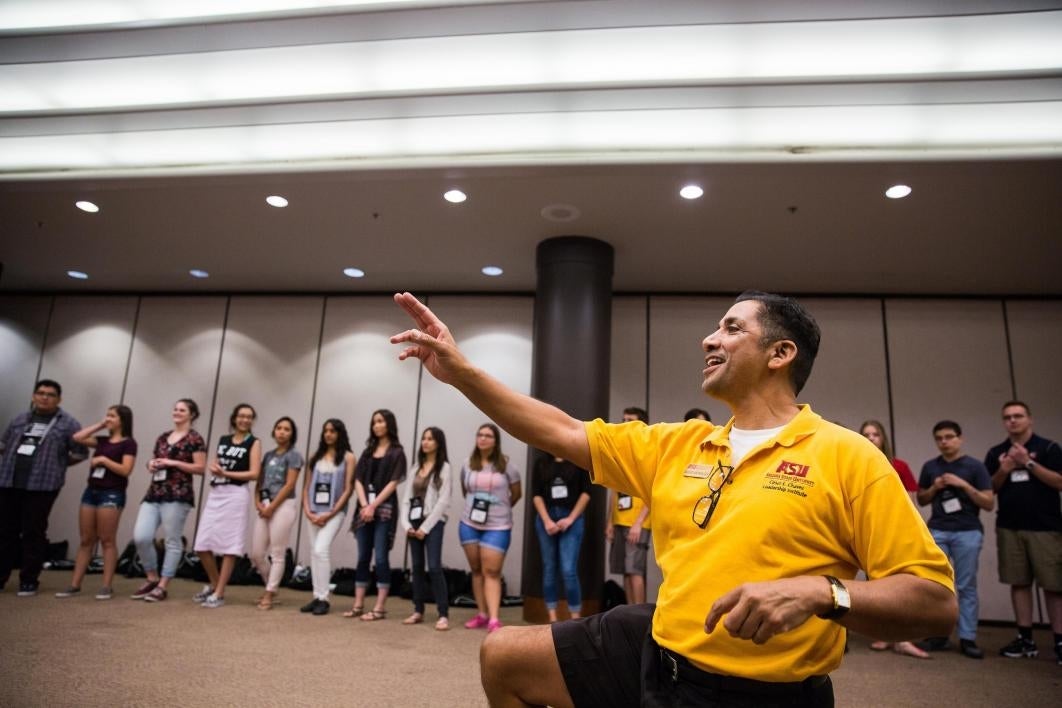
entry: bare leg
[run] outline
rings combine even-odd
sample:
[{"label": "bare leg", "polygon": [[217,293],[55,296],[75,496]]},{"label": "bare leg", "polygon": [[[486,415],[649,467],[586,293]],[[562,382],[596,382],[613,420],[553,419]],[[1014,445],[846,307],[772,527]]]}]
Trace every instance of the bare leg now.
[{"label": "bare leg", "polygon": [[96,508],[89,506],[79,506],[80,545],[76,556],[75,567],[70,585],[75,588],[80,588],[91,558],[92,552],[98,539],[96,527]]},{"label": "bare leg", "polygon": [[108,588],[112,587],[113,578],[116,568],[118,556],[116,537],[122,510],[116,507],[106,507],[97,509],[97,530],[102,550],[104,565],[102,585]]},{"label": "bare leg", "polygon": [[1013,585],[1011,588],[1011,597],[1016,619],[1018,626],[1027,627],[1031,627],[1032,623],[1032,611],[1033,603],[1031,586],[1023,586]]},{"label": "bare leg", "polygon": [[354,599],[351,612],[356,613],[364,608],[364,601],[366,593],[366,587],[356,585]]},{"label": "bare leg", "polygon": [[626,576],[630,578],[631,591],[628,597],[629,604],[644,604],[646,601],[645,577],[641,575],[635,574],[636,575]]},{"label": "bare leg", "polygon": [[484,579],[481,561],[480,547],[478,543],[464,545],[463,548],[467,557],[472,575],[473,596],[476,602],[479,614],[487,616],[487,609],[484,592]]},{"label": "bare leg", "polygon": [[502,594],[502,568],[506,554],[481,546],[480,551],[481,564],[483,573],[483,591],[488,617],[493,620],[497,620],[499,616]]},{"label": "bare leg", "polygon": [[481,646],[480,656],[482,684],[491,708],[514,708],[528,706],[551,706],[555,708],[571,708],[573,704],[565,683],[556,654],[550,625],[520,627],[504,627],[489,635]]},{"label": "bare leg", "polygon": [[374,607],[374,612],[381,613],[381,614],[386,612],[386,601],[389,594],[389,588],[377,588],[377,598]]},{"label": "bare leg", "polygon": [[211,588],[216,588],[218,583],[219,573],[214,554],[210,551],[201,551],[199,556],[202,566],[208,577],[208,583]]},{"label": "bare leg", "polygon": [[223,598],[225,590],[234,570],[236,559],[235,555],[227,554],[223,556],[220,572],[217,577],[217,582],[212,584],[215,589],[213,594],[219,598]]},{"label": "bare leg", "polygon": [[1058,634],[1062,633],[1062,593],[1054,592],[1045,590],[1046,607],[1049,619],[1054,633]]}]

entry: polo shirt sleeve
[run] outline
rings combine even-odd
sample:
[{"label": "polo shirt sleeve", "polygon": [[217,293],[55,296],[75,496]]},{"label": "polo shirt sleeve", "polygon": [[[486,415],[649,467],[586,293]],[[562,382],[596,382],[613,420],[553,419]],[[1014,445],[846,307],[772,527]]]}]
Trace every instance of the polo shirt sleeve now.
[{"label": "polo shirt sleeve", "polygon": [[902,573],[934,581],[954,591],[954,575],[947,558],[934,541],[924,521],[907,495],[894,471],[872,459],[863,461],[863,474],[856,474],[863,488],[850,499],[853,518],[853,550],[862,568],[871,580]]},{"label": "polo shirt sleeve", "polygon": [[991,477],[986,467],[980,462],[973,458],[970,458],[973,463],[974,470],[974,487],[979,490],[983,491],[992,489]]},{"label": "polo shirt sleeve", "polygon": [[1054,472],[1062,474],[1062,447],[1056,442],[1050,442],[1042,458],[1037,460],[1042,466]]},{"label": "polo shirt sleeve", "polygon": [[641,499],[651,499],[653,481],[656,474],[660,456],[661,442],[660,426],[649,426],[637,421],[618,424],[609,424],[600,419],[585,423],[586,432],[591,452],[592,467],[589,471],[593,482]]}]

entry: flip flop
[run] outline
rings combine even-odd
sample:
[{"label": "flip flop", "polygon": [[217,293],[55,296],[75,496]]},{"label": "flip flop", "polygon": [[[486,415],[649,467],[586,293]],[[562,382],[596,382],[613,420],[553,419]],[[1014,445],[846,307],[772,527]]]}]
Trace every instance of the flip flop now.
[{"label": "flip flop", "polygon": [[402,624],[407,625],[413,625],[423,623],[424,619],[422,614],[418,613],[414,613],[402,621]]},{"label": "flip flop", "polygon": [[386,610],[376,610],[375,609],[364,612],[360,618],[361,621],[366,622],[372,622],[386,619],[387,614]]}]

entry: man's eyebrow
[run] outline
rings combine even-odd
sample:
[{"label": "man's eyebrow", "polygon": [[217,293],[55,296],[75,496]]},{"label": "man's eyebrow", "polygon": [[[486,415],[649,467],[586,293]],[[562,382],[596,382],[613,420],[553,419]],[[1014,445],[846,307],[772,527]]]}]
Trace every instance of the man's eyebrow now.
[{"label": "man's eyebrow", "polygon": [[720,327],[730,324],[744,325],[745,323],[743,319],[737,316],[726,316],[720,323]]}]

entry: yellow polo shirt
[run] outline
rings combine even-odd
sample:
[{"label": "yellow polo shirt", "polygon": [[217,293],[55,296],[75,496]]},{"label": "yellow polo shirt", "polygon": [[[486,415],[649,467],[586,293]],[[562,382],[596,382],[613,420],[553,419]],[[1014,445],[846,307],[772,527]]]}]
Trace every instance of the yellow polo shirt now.
[{"label": "yellow polo shirt", "polygon": [[721,427],[698,421],[648,426],[638,423],[608,424],[600,419],[586,423],[594,482],[651,501],[655,557],[664,574],[653,622],[653,636],[660,645],[684,656],[704,670],[765,681],[788,682],[828,673],[840,665],[844,647],[844,628],[837,623],[813,617],[796,629],[775,636],[762,645],[732,637],[720,624],[710,636],[703,631],[704,621],[713,602],[740,584],[807,575],[830,575],[849,580],[862,568],[871,580],[901,572],[932,580],[954,591],[953,573],[945,555],[940,551],[887,459],[863,436],[823,420],[805,405],[776,437],[751,450],[732,473],[706,529],[699,528],[691,518],[696,503],[709,492],[704,470],[730,463],[729,433],[733,420]]}]

